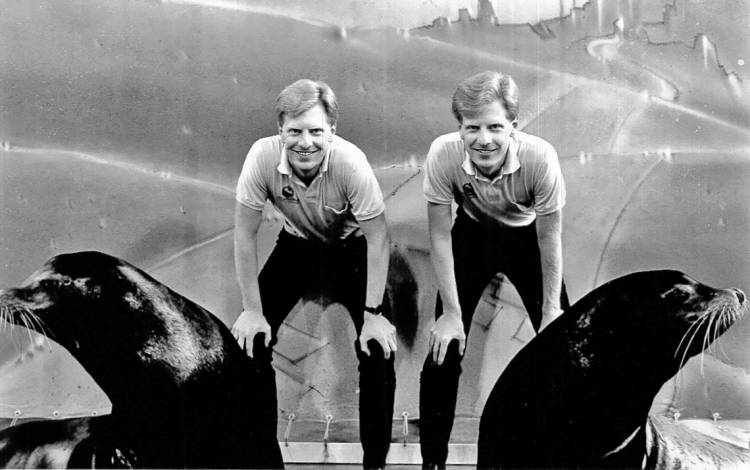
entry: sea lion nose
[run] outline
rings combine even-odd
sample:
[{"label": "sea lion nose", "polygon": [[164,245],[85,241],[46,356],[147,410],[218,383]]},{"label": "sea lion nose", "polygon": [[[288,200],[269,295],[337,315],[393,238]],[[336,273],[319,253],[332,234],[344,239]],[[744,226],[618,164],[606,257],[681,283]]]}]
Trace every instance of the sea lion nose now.
[{"label": "sea lion nose", "polygon": [[733,290],[738,299],[740,304],[744,303],[745,299],[745,294],[740,290],[736,288],[731,289]]}]

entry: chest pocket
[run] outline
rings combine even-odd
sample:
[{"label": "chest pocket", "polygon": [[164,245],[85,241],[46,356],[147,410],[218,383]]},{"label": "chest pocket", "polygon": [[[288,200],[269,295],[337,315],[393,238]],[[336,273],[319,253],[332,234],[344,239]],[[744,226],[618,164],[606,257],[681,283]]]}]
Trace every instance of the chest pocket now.
[{"label": "chest pocket", "polygon": [[509,188],[511,202],[519,209],[526,212],[532,210],[534,206],[534,199],[533,194],[527,190],[524,184],[516,180],[511,180],[512,183]]},{"label": "chest pocket", "polygon": [[350,208],[350,204],[343,194],[338,193],[332,188],[325,188],[323,191],[323,208],[327,211],[337,215],[341,215],[347,212]]},{"label": "chest pocket", "polygon": [[350,209],[350,205],[348,201],[344,200],[343,202],[335,203],[331,203],[325,200],[323,205],[325,209],[332,212],[337,215],[342,215]]},{"label": "chest pocket", "polygon": [[532,209],[533,207],[533,201],[530,200],[526,201],[517,200],[513,202],[518,208],[524,211],[528,211]]}]

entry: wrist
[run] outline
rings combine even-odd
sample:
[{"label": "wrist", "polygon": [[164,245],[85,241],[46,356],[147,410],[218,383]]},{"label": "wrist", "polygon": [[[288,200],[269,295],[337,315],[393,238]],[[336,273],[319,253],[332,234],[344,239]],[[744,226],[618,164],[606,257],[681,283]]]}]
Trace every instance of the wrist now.
[{"label": "wrist", "polygon": [[377,306],[370,306],[366,304],[364,308],[364,311],[373,315],[378,315],[382,313],[383,309],[382,304],[378,304]]},{"label": "wrist", "polygon": [[562,309],[558,306],[552,305],[548,305],[543,307],[542,312],[543,315],[555,317],[560,315],[562,313]]}]

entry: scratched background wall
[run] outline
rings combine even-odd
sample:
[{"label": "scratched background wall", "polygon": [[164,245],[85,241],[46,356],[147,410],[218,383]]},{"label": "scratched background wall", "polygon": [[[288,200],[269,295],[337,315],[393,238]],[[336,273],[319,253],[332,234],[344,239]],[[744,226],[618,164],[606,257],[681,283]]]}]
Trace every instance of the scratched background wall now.
[{"label": "scratched background wall", "polygon": [[[739,0],[541,2],[538,12],[519,2],[414,2],[412,7],[386,2],[328,2],[313,11],[307,2],[223,2],[124,0],[114,2],[1,0],[0,39],[0,288],[19,283],[55,253],[87,249],[103,250],[129,260],[231,324],[239,313],[240,301],[232,265],[233,188],[247,150],[255,139],[274,133],[273,101],[280,88],[302,76],[329,81],[341,100],[339,133],[366,151],[387,198],[387,215],[395,243],[388,292],[400,334],[396,417],[418,418],[416,392],[435,292],[429,260],[420,167],[432,138],[455,127],[448,100],[458,80],[483,69],[498,69],[514,75],[522,91],[521,128],[552,141],[560,156],[569,194],[564,227],[565,276],[573,301],[604,281],[635,270],[675,267],[708,284],[750,290],[750,184],[750,114],[748,4]],[[348,353],[355,335],[342,308],[299,305],[282,328],[275,358],[282,425],[290,412],[298,416],[300,439],[314,439],[326,415],[334,416],[334,439],[356,440],[356,363]],[[75,361],[56,345],[51,352],[34,347],[35,339],[16,329],[0,330],[0,417],[41,418],[109,412],[108,400]],[[707,419],[715,412],[726,418],[750,419],[750,320],[744,319],[700,360],[693,360],[657,397],[653,411]],[[457,429],[471,441],[484,400],[506,362],[533,335],[511,285],[490,285],[475,317],[462,379]],[[270,210],[263,227],[262,252],[267,257],[280,223]]]}]

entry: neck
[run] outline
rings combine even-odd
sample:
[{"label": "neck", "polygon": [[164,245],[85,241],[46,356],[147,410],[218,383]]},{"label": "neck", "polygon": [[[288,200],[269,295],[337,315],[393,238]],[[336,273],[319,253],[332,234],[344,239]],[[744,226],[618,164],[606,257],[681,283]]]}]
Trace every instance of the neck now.
[{"label": "neck", "polygon": [[310,170],[301,170],[296,168],[292,168],[293,173],[307,186],[311,185],[310,184],[318,174],[320,170],[320,166]]},{"label": "neck", "polygon": [[502,168],[502,163],[501,163],[495,167],[491,168],[483,168],[475,165],[476,170],[483,176],[489,179],[493,179],[499,175]]}]

